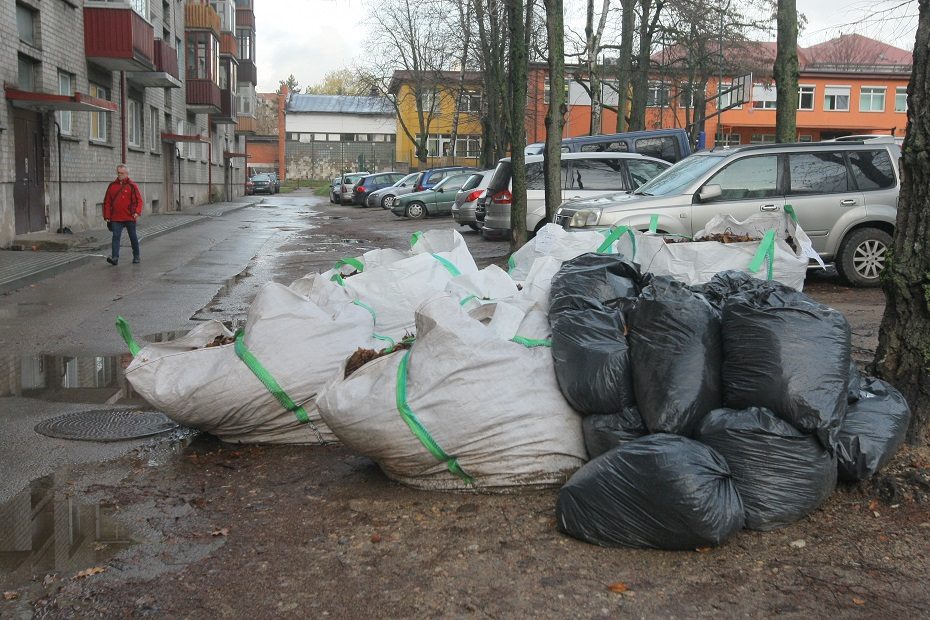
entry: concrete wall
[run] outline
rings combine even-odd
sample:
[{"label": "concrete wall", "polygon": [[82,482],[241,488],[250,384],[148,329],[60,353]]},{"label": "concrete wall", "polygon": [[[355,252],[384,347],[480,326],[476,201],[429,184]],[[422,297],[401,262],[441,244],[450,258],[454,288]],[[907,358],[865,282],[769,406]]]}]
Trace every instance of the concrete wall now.
[{"label": "concrete wall", "polygon": [[356,133],[396,134],[396,121],[394,116],[310,113],[288,112],[286,116],[286,132],[291,133]]},{"label": "concrete wall", "polygon": [[355,171],[359,169],[359,156],[364,157],[363,168],[371,172],[398,170],[394,163],[395,147],[394,142],[302,142],[287,140],[286,145],[287,178],[316,179],[330,178],[347,171]]}]

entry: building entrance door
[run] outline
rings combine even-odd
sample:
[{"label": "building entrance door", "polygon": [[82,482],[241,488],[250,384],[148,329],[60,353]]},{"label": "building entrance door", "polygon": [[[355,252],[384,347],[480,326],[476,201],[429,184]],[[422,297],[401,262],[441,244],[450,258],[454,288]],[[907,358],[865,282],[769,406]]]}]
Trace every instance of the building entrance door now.
[{"label": "building entrance door", "polygon": [[47,224],[44,200],[44,185],[43,130],[41,116],[36,112],[14,109],[13,117],[14,133],[14,152],[15,168],[14,201],[15,234],[21,234],[45,230]]}]

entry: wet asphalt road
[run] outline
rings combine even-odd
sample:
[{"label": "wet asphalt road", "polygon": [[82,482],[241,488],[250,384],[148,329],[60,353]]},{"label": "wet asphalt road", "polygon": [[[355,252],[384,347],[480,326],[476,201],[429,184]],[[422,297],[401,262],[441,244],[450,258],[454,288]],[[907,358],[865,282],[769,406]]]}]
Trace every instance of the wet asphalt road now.
[{"label": "wet asphalt road", "polygon": [[[4,474],[0,479],[0,503],[34,480],[65,464],[95,462],[113,458],[152,440],[106,443],[80,442],[43,437],[32,430],[37,422],[74,411],[97,408],[106,401],[142,405],[131,397],[121,376],[102,382],[99,376],[83,376],[69,384],[49,376],[56,365],[74,359],[80,368],[100,366],[119,368],[128,364],[127,347],[113,326],[117,316],[125,317],[138,340],[166,339],[189,330],[201,321],[215,318],[234,326],[242,322],[252,299],[263,284],[272,281],[288,284],[303,275],[328,269],[337,259],[380,247],[406,248],[414,231],[453,226],[449,217],[409,222],[384,210],[332,205],[306,190],[266,198],[261,204],[202,221],[142,243],[142,264],[134,265],[127,259],[114,268],[102,258],[0,296],[0,460]],[[480,266],[504,260],[507,244],[486,242],[468,228],[461,229]]]}]

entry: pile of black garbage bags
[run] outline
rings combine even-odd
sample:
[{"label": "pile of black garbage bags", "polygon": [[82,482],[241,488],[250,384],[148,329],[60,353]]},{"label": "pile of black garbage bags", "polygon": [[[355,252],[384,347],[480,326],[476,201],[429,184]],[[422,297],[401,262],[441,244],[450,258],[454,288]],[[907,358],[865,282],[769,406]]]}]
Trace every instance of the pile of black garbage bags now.
[{"label": "pile of black garbage bags", "polygon": [[842,314],[779,282],[758,280],[742,272],[721,272],[709,283],[691,287],[670,278],[641,273],[638,266],[618,256],[586,254],[565,263],[552,282],[550,305],[553,355],[559,386],[571,405],[584,415],[584,436],[590,460],[560,490],[557,506],[558,526],[569,535],[597,545],[685,549],[720,545],[742,527],[765,531],[793,523],[818,508],[833,491],[838,480],[863,481],[881,468],[904,440],[911,412],[899,392],[883,381],[860,374],[850,356],[850,326]]}]

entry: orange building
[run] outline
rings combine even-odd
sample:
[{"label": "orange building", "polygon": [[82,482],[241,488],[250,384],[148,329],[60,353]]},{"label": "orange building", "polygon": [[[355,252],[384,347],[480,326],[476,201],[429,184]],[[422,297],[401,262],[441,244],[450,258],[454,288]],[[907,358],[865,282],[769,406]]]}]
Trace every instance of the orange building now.
[{"label": "orange building", "polygon": [[[889,134],[903,136],[906,128],[907,88],[911,70],[912,53],[859,35],[844,35],[826,42],[798,50],[800,74],[797,128],[799,141],[816,141],[854,134]],[[707,146],[775,142],[775,91],[771,76],[776,44],[757,42],[732,50],[728,54],[742,56],[754,70],[752,87],[747,89],[745,104],[716,114],[717,77],[710,78],[705,94],[707,119],[704,124]],[[653,74],[647,98],[646,128],[688,128],[694,117],[693,100],[681,75],[671,68]],[[543,142],[546,134],[544,123],[548,97],[548,79],[545,64],[531,66],[527,118],[528,142]],[[590,100],[583,86],[568,79],[568,109],[563,138],[590,134]],[[674,67],[679,60],[675,47],[656,54],[652,60],[660,67]],[[604,108],[601,133],[613,133],[616,126],[616,113]],[[603,90],[605,103],[616,105],[617,96],[608,83]],[[723,91],[739,76],[723,76]],[[724,95],[723,108],[729,104],[729,95]]]}]

